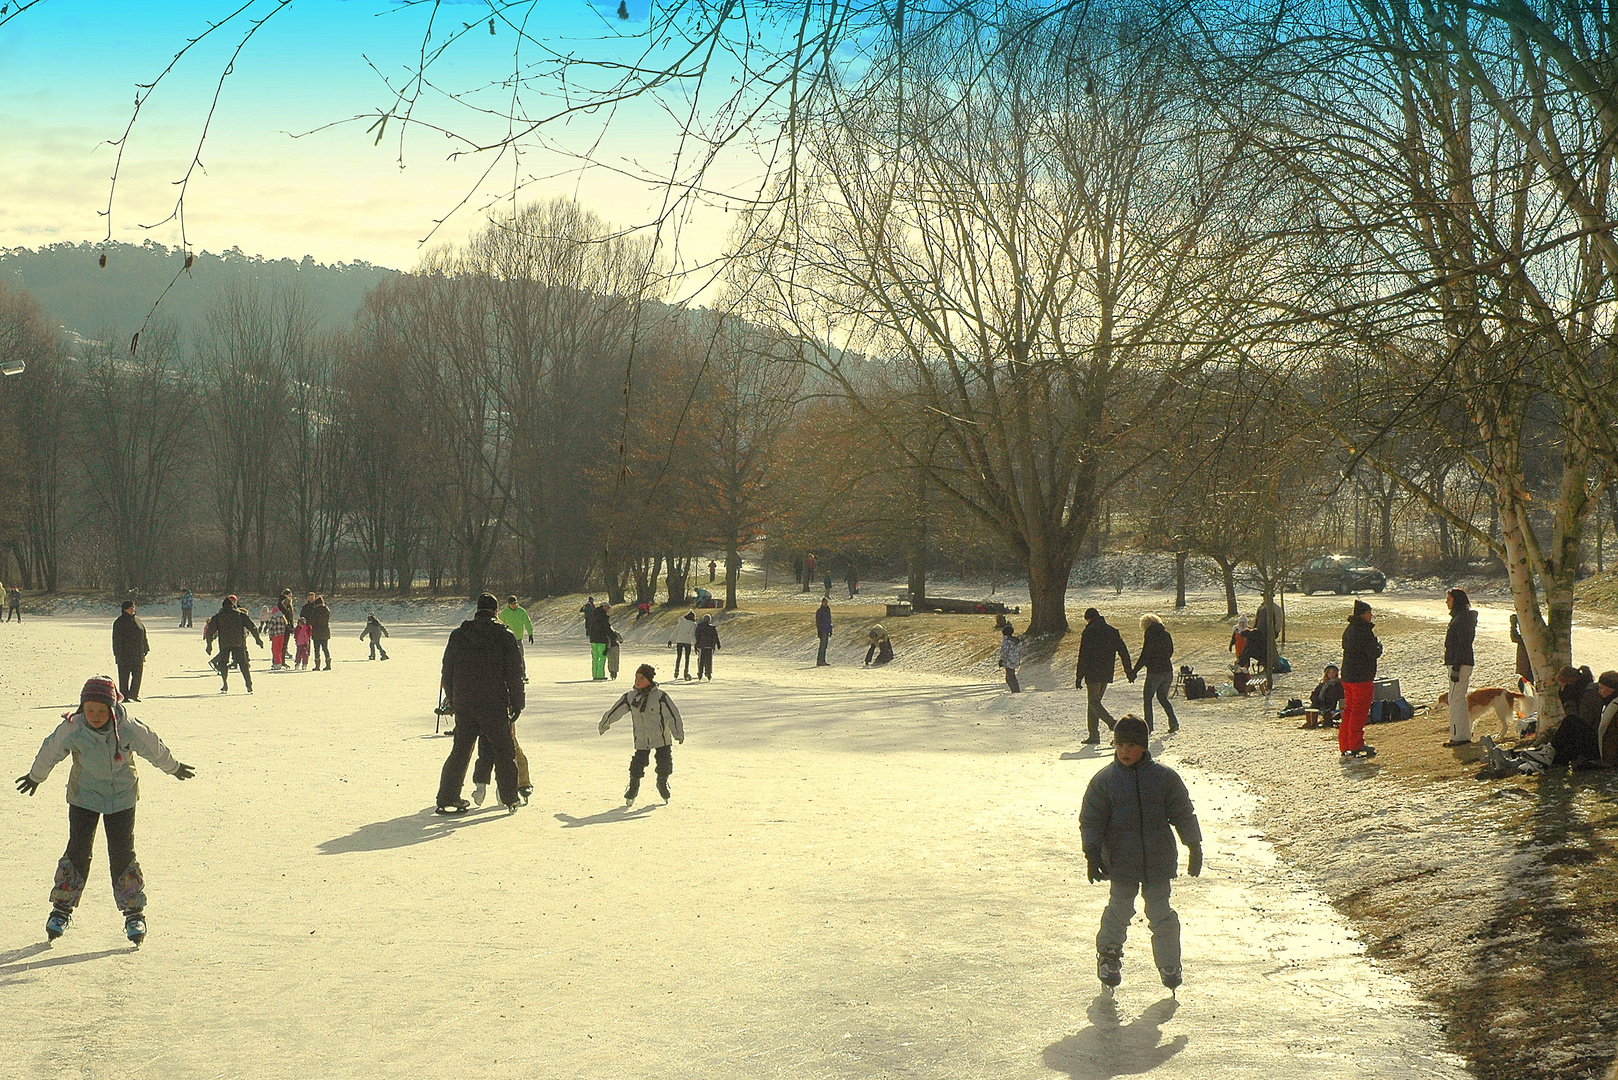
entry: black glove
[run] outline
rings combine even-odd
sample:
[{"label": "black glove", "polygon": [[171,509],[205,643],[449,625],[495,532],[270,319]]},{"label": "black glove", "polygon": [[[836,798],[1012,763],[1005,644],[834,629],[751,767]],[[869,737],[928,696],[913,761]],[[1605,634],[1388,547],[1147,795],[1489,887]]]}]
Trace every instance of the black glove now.
[{"label": "black glove", "polygon": [[531,633],[528,637],[528,643],[534,643],[534,638]]},{"label": "black glove", "polygon": [[1203,856],[1201,844],[1188,845],[1189,855],[1187,872],[1190,877],[1199,877],[1201,873],[1203,864]]},{"label": "black glove", "polygon": [[522,713],[522,708],[509,710],[509,718],[510,722],[515,723]]},{"label": "black glove", "polygon": [[186,780],[192,778],[195,774],[195,770],[191,767],[180,762],[172,775],[178,780]]},{"label": "black glove", "polygon": [[39,787],[39,782],[34,781],[29,774],[24,774],[15,781],[17,789],[20,794],[24,794],[32,796]]},{"label": "black glove", "polygon": [[1083,685],[1084,679],[1082,674],[1077,674],[1075,680],[1075,689],[1081,689]]},{"label": "black glove", "polygon": [[1109,879],[1109,873],[1104,863],[1098,858],[1087,856],[1087,875],[1090,883],[1095,883]]},{"label": "black glove", "polygon": [[1460,680],[1460,670],[1459,666],[1451,666],[1449,669],[1449,679],[1452,684],[1458,683]]}]

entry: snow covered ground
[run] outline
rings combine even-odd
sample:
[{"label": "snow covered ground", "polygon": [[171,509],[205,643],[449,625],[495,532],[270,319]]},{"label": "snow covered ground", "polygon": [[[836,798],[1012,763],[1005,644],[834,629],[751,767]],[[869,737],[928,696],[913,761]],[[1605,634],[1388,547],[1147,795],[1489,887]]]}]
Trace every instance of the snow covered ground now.
[{"label": "snow covered ground", "polygon": [[[42,942],[51,872],[66,840],[65,762],[32,800],[5,792],[9,840],[0,850],[0,1077],[1072,1077],[1463,1077],[1408,988],[1370,965],[1344,920],[1256,835],[1254,799],[1237,783],[1182,765],[1208,837],[1205,876],[1176,882],[1186,941],[1186,982],[1177,1001],[1158,985],[1138,916],[1116,997],[1097,993],[1092,943],[1105,889],[1085,883],[1077,821],[1085,782],[1106,759],[1079,745],[1078,696],[1064,691],[1005,695],[997,684],[720,652],[714,683],[667,685],[686,717],[687,743],[675,750],[674,801],[623,810],[628,725],[598,737],[595,721],[627,683],[591,684],[583,644],[529,646],[530,703],[518,728],[537,788],[529,808],[441,818],[431,808],[447,741],[431,734],[443,626],[394,627],[390,663],[366,662],[362,643],[340,632],[334,672],[257,673],[257,694],[219,695],[197,637],[154,615],[145,701],[133,707],[199,775],[184,784],[144,767],[136,846],[147,877],[151,938],[132,953],[111,900],[101,841],[76,925],[51,948]],[[19,776],[87,675],[110,669],[108,619],[60,616],[0,627],[0,669],[10,708],[0,714],[0,744]],[[670,670],[672,653],[625,648],[625,677],[644,658]],[[1118,713],[1137,688],[1117,687]]]}]

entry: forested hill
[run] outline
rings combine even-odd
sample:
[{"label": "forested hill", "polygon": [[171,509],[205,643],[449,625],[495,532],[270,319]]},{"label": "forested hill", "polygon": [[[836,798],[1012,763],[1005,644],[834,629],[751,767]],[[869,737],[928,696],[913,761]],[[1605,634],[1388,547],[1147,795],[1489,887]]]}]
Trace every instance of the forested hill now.
[{"label": "forested hill", "polygon": [[[49,319],[86,338],[106,329],[125,336],[137,327],[183,265],[183,251],[148,242],[144,245],[57,244],[39,249],[0,249],[0,281],[25,289],[40,303]],[[300,262],[288,259],[268,260],[233,249],[222,254],[198,252],[190,272],[182,275],[161,303],[160,315],[178,323],[187,333],[201,328],[211,305],[229,283],[249,278],[265,288],[298,284],[320,317],[323,330],[348,325],[369,290],[396,271],[362,262],[333,265],[318,264],[307,256]],[[108,257],[105,269],[97,264],[103,250]]]}]

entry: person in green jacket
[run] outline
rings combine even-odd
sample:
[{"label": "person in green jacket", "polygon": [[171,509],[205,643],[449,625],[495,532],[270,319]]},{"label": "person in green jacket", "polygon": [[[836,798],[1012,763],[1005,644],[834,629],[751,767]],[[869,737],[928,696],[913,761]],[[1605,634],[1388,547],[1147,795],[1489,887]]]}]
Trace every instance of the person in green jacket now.
[{"label": "person in green jacket", "polygon": [[134,815],[140,789],[131,758],[135,752],[178,780],[191,779],[195,770],[177,760],[153,731],[128,714],[111,677],[95,676],[83,685],[79,710],[63,715],[63,720],[42,745],[30,770],[15,781],[19,793],[33,795],[59,762],[71,754],[73,761],[66,789],[71,837],[58,865],[50,898],[53,906],[45,928],[49,940],[62,936],[80,900],[87,880],[96,826],[100,823],[106,836],[114,898],[125,919],[125,934],[137,947],[146,935],[144,880],[134,849]]},{"label": "person in green jacket", "polygon": [[517,640],[519,645],[519,655],[522,659],[523,682],[528,681],[523,643],[525,634],[528,643],[533,643],[534,628],[528,612],[519,604],[516,595],[508,595],[506,605],[499,613],[499,617]]}]

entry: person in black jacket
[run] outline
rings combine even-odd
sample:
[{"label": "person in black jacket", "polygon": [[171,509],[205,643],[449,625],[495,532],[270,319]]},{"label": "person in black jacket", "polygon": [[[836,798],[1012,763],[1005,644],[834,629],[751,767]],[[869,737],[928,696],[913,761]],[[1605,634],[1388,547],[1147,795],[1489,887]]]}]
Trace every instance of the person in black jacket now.
[{"label": "person in black jacket", "polygon": [[1301,726],[1307,728],[1315,728],[1334,725],[1339,721],[1342,711],[1344,696],[1339,667],[1335,664],[1326,664],[1320,682],[1311,692],[1309,709],[1318,715]]},{"label": "person in black jacket", "polygon": [[696,638],[695,644],[698,654],[698,679],[706,678],[711,682],[712,676],[713,653],[721,647],[717,629],[713,626],[711,616],[703,615],[695,630]]},{"label": "person in black jacket", "polygon": [[1115,727],[1115,721],[1103,704],[1103,696],[1115,673],[1115,657],[1120,660],[1130,681],[1134,681],[1134,672],[1127,649],[1120,633],[1101,616],[1098,610],[1092,607],[1085,611],[1086,626],[1082,632],[1076,672],[1075,688],[1088,685],[1088,735],[1083,744],[1099,744],[1099,722],[1104,722],[1110,731]]},{"label": "person in black jacket", "polygon": [[442,662],[441,683],[445,704],[452,709],[456,720],[453,747],[444,764],[436,802],[438,813],[451,814],[466,813],[471,804],[460,795],[474,744],[481,740],[483,754],[491,759],[500,800],[513,814],[519,805],[518,776],[512,737],[515,722],[525,706],[521,656],[515,637],[496,617],[500,602],[493,594],[479,595],[475,616],[451,633]]},{"label": "person in black jacket", "polygon": [[1474,644],[1479,614],[1471,607],[1468,595],[1462,588],[1452,588],[1445,594],[1450,616],[1445,639],[1444,659],[1449,681],[1449,740],[1443,745],[1450,747],[1465,745],[1472,741],[1472,725],[1467,696],[1474,663]]},{"label": "person in black jacket", "polygon": [[1168,733],[1173,734],[1179,730],[1178,719],[1168,696],[1174,681],[1172,658],[1174,647],[1172,636],[1156,614],[1147,613],[1140,616],[1144,639],[1134,668],[1137,674],[1144,669],[1146,673],[1143,686],[1143,705],[1144,719],[1149,731],[1153,725],[1153,700],[1160,702],[1169,722]]},{"label": "person in black jacket", "polygon": [[250,633],[260,648],[265,645],[251,616],[237,606],[237,596],[229,595],[219,610],[210,620],[205,637],[205,649],[211,653],[215,639],[218,639],[220,654],[217,669],[222,679],[221,693],[228,691],[228,672],[233,665],[239,668],[248,693],[253,692],[246,638]]},{"label": "person in black jacket", "polygon": [[592,678],[596,681],[604,681],[609,677],[606,670],[607,654],[613,633],[610,618],[610,604],[604,603],[600,605],[589,605],[585,613],[585,629],[591,646],[592,660]]},{"label": "person in black jacket", "polygon": [[147,633],[143,623],[136,614],[136,606],[134,600],[126,600],[122,606],[122,612],[112,626],[112,646],[118,673],[120,695],[127,700],[139,702],[144,660],[149,650]]},{"label": "person in black jacket", "polygon": [[1375,635],[1372,609],[1365,601],[1357,600],[1342,639],[1344,661],[1341,670],[1344,695],[1344,707],[1339,730],[1339,750],[1346,757],[1371,757],[1377,751],[1364,743],[1364,728],[1368,719],[1378,661],[1383,647]]}]

